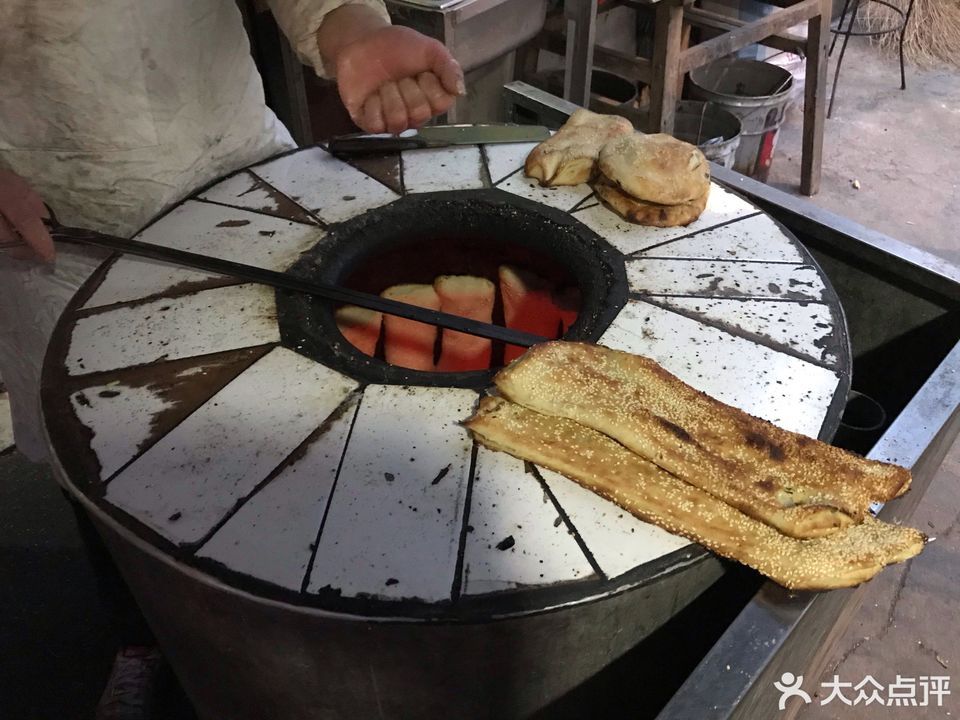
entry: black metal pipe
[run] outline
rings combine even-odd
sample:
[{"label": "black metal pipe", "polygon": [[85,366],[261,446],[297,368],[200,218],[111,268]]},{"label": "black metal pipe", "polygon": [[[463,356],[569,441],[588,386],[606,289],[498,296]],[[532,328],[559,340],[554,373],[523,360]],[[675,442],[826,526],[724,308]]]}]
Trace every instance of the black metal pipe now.
[{"label": "black metal pipe", "polygon": [[333,302],[352,305],[456,331],[521,347],[530,347],[549,339],[526,332],[429,309],[325,283],[300,279],[284,273],[190,252],[112,236],[85,229],[68,227],[47,222],[53,240],[96,246],[129,254],[176,264],[181,266],[302,293]]}]

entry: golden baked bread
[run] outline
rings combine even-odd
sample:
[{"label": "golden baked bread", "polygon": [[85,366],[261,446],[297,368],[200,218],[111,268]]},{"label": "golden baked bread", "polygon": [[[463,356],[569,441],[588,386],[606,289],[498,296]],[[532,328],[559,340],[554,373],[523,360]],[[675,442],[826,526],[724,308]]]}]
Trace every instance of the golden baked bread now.
[{"label": "golden baked bread", "polygon": [[608,141],[599,152],[598,165],[600,172],[626,195],[641,201],[663,205],[676,205],[702,198],[709,189],[710,179],[709,164],[702,152],[694,145],[678,140],[667,134],[650,134],[632,133]]},{"label": "golden baked bread", "polygon": [[629,222],[647,226],[664,227],[684,226],[696,220],[702,213],[707,203],[709,188],[702,196],[691,201],[673,205],[665,205],[641,201],[629,196],[610,184],[602,175],[594,184],[593,188],[598,198],[608,207]]},{"label": "golden baked bread", "polygon": [[656,465],[788,535],[800,538],[824,536],[863,519],[872,501],[886,501],[906,491],[910,482],[910,472],[897,466],[869,460],[805,436],[782,429],[699,392],[647,358],[590,344],[552,341],[534,347],[494,377],[503,397],[543,414],[564,417],[605,434]]},{"label": "golden baked bread", "polygon": [[580,108],[572,114],[568,120],[552,137],[536,146],[527,157],[525,164],[526,177],[537,178],[542,186],[576,185],[590,181],[595,175],[598,156],[603,145],[615,137],[635,132],[629,120],[618,116],[602,115]]},{"label": "golden baked bread", "polygon": [[[429,371],[434,370],[434,350],[438,331],[435,326],[389,314],[383,314],[385,360],[390,364],[411,369]],[[420,284],[399,284],[387,288],[381,293],[382,297],[393,300],[397,300],[432,310],[440,310],[440,299],[432,285]]]},{"label": "golden baked bread", "polygon": [[567,419],[543,415],[500,398],[486,397],[481,400],[477,413],[464,424],[482,444],[557,471],[624,508],[639,518],[697,542],[720,555],[742,562],[791,590],[821,590],[853,586],[870,579],[886,565],[908,559],[921,551],[926,538],[917,530],[880,522],[867,515],[861,522],[825,538],[803,540],[791,538],[659,468],[600,433]]}]

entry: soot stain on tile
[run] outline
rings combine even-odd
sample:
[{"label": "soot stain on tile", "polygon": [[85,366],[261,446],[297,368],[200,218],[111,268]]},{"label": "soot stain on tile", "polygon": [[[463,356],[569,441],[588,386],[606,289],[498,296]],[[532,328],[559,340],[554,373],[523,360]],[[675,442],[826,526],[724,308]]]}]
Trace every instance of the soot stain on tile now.
[{"label": "soot stain on tile", "polygon": [[432,480],[431,485],[436,485],[449,473],[451,466],[449,464],[440,470],[436,477]]}]

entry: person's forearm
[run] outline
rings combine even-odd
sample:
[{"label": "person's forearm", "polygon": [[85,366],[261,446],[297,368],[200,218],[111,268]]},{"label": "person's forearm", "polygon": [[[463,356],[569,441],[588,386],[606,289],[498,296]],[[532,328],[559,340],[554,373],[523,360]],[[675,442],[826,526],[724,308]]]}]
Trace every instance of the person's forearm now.
[{"label": "person's forearm", "polygon": [[324,19],[317,33],[317,43],[326,67],[332,70],[336,68],[336,61],[341,49],[374,31],[389,25],[377,11],[367,5],[349,4],[341,7],[329,13]]}]

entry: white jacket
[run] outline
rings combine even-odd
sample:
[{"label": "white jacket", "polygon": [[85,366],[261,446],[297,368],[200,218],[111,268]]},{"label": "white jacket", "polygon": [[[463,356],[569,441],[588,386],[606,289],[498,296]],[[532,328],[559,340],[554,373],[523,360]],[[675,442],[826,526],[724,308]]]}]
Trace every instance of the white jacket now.
[{"label": "white jacket", "polygon": [[[265,105],[261,79],[257,73],[235,0],[3,0],[0,4],[0,165],[25,177],[65,223],[128,236],[169,205],[213,179],[293,146],[289,133]],[[15,261],[0,252],[0,375],[10,392],[18,447],[29,457],[38,461],[47,455],[39,423],[39,369],[52,328],[70,297],[98,263],[96,253],[60,246],[55,268]],[[385,10],[380,0],[267,0],[279,23],[302,59],[324,74],[314,35],[325,15],[341,5],[360,2]]]}]

